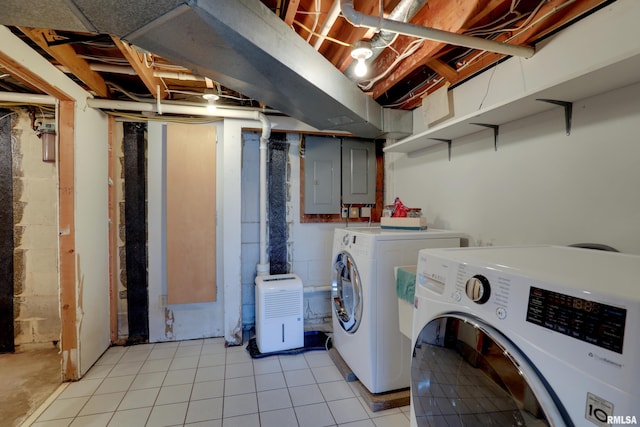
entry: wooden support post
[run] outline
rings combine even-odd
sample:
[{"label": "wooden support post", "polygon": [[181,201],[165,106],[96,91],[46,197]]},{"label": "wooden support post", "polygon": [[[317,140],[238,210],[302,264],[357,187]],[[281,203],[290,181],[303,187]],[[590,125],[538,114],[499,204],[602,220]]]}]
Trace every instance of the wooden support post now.
[{"label": "wooden support post", "polygon": [[75,248],[75,232],[74,209],[75,200],[74,173],[74,135],[75,101],[61,101],[59,105],[59,121],[58,125],[59,145],[59,204],[60,292],[62,337],[61,342],[63,381],[79,379],[79,368],[78,363],[79,357],[77,315],[76,257]]}]

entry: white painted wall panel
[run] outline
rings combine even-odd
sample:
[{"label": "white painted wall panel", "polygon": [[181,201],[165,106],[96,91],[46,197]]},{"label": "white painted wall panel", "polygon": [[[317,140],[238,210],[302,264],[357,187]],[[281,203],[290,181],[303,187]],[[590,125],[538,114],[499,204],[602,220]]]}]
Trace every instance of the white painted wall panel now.
[{"label": "white painted wall panel", "polygon": [[467,231],[478,244],[502,245],[536,243],[568,244],[586,242],[604,243],[626,252],[640,253],[640,194],[637,190],[640,174],[637,161],[640,155],[640,147],[637,143],[637,124],[640,119],[640,84],[574,103],[573,129],[570,136],[565,135],[562,109],[553,110],[501,126],[497,153],[493,148],[493,134],[487,131],[454,141],[451,162],[447,158],[447,147],[442,144],[410,155],[387,153],[387,200],[399,195],[407,205],[422,207],[432,226]]},{"label": "white painted wall panel", "polygon": [[77,105],[75,111],[75,204],[76,270],[78,286],[79,349],[80,353],[79,372],[84,375],[110,344],[110,314],[108,252],[108,129],[107,116],[100,111]]}]

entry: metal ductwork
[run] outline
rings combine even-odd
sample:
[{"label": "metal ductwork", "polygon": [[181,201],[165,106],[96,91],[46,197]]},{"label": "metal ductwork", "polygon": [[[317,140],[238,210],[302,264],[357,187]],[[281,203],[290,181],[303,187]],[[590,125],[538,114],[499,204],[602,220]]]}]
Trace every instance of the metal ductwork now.
[{"label": "metal ductwork", "polygon": [[143,49],[150,51],[270,106],[317,129],[346,131],[358,136],[370,138],[382,137],[399,138],[412,133],[411,112],[385,109],[363,92],[349,79],[317,52],[258,0],[139,0],[134,2],[121,0],[50,0],[46,2],[35,0],[10,0],[3,3],[3,12],[0,17],[0,24],[85,32],[103,33],[115,35]]}]

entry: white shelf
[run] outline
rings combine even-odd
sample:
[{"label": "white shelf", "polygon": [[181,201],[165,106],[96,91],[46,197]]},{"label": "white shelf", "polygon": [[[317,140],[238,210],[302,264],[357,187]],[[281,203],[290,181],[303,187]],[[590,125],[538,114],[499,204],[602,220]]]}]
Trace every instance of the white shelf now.
[{"label": "white shelf", "polygon": [[640,81],[640,54],[608,66],[588,72],[567,81],[526,93],[522,93],[519,97],[508,100],[502,103],[492,105],[461,117],[451,119],[417,134],[412,135],[384,148],[385,152],[409,153],[442,143],[442,140],[453,140],[488,129],[473,123],[496,125],[501,125],[555,108],[558,109],[558,114],[565,114],[561,107],[545,102],[537,101],[537,99],[549,99],[567,102],[573,102],[636,83]]}]

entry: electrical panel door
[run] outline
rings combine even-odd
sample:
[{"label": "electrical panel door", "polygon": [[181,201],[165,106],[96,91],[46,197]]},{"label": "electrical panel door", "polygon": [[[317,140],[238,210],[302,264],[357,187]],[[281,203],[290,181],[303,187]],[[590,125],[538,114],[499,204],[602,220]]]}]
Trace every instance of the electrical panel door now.
[{"label": "electrical panel door", "polygon": [[375,204],[376,172],[376,161],[375,144],[371,141],[362,141],[344,138],[342,141],[342,200],[343,204]]}]

